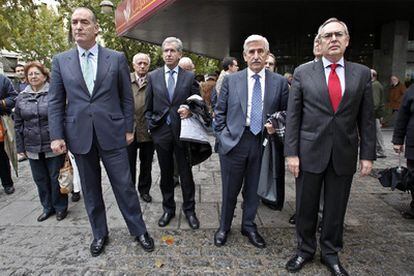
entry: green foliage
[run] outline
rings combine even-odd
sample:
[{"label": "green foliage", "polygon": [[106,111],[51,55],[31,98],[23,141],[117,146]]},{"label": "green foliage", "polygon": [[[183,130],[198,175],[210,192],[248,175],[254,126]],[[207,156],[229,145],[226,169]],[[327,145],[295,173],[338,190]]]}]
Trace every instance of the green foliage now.
[{"label": "green foliage", "polygon": [[[74,9],[78,7],[86,7],[95,12],[100,26],[100,43],[109,48],[124,52],[130,64],[134,55],[139,52],[148,53],[151,57],[151,69],[158,67],[163,65],[162,52],[159,46],[127,38],[117,36],[115,30],[114,15],[103,14],[99,5],[102,0],[60,0],[58,15],[52,10],[47,9],[45,5],[37,6],[33,4],[32,0],[0,0],[0,38],[0,49],[5,49],[13,51],[20,52],[25,60],[38,60],[43,62],[49,67],[51,59],[55,54],[74,46],[74,44],[68,41],[70,28],[70,17]],[[196,67],[197,74],[203,74],[213,72],[218,69],[218,61],[194,54],[184,52],[184,56],[190,57],[193,61]],[[113,0],[116,7],[122,0]]]}]

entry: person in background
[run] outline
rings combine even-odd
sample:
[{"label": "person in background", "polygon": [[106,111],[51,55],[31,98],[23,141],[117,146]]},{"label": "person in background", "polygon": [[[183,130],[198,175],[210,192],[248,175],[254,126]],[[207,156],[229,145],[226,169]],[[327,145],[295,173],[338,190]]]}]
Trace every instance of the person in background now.
[{"label": "person in background", "polygon": [[15,79],[13,83],[15,90],[18,93],[22,92],[26,87],[28,84],[27,80],[25,76],[24,69],[24,65],[20,64],[17,64],[15,68]]},{"label": "person in background", "polygon": [[266,59],[265,66],[265,68],[272,72],[276,72],[277,71],[276,64],[276,57],[271,53],[269,53]]},{"label": "person in background", "polygon": [[36,61],[26,64],[24,72],[29,84],[17,97],[14,114],[16,136],[17,152],[26,156],[29,160],[33,178],[36,184],[41,204],[43,208],[42,214],[37,219],[38,222],[44,221],[52,215],[56,213],[56,218],[58,221],[62,220],[67,216],[68,196],[60,193],[60,188],[58,179],[60,168],[64,165],[65,154],[54,154],[50,146],[49,124],[48,115],[49,71],[39,62]]},{"label": "person in background", "polygon": [[141,198],[146,202],[151,202],[152,198],[150,192],[152,181],[151,173],[153,157],[155,149],[149,132],[144,114],[145,110],[145,91],[147,87],[147,75],[151,62],[149,55],[142,53],[137,53],[133,58],[132,64],[135,71],[131,75],[131,83],[134,100],[134,139],[127,149],[128,151],[129,161],[132,179],[135,187],[136,179],[137,151],[139,150],[140,170],[137,187]]},{"label": "person in background", "polygon": [[[1,118],[0,120],[0,179],[5,192],[5,193],[9,195],[15,192],[14,184],[11,175],[11,171],[10,160],[5,150],[6,128],[3,126]],[[10,115],[15,105],[15,100],[17,93],[14,88],[12,82],[4,75],[0,74],[0,116]]]},{"label": "person in background", "polygon": [[372,91],[373,91],[374,113],[376,124],[376,158],[386,158],[384,142],[381,130],[381,122],[384,115],[384,90],[382,85],[377,79],[377,72],[373,69],[371,69]]},{"label": "person in background", "polygon": [[290,87],[292,83],[293,79],[293,75],[291,73],[287,72],[284,74],[284,77],[287,79],[289,86]]},{"label": "person in background", "polygon": [[[405,93],[403,97],[401,105],[399,109],[397,119],[394,126],[393,139],[392,137],[393,148],[396,152],[400,154],[405,152],[405,156],[407,160],[407,167],[414,175],[414,85],[411,85],[409,89]],[[409,208],[407,211],[403,212],[402,216],[407,219],[414,219],[414,187],[411,191],[412,200]],[[405,149],[404,146],[404,139],[405,141]]]},{"label": "person in background", "polygon": [[195,66],[192,61],[191,58],[187,57],[182,57],[179,61],[178,66],[187,71],[193,72],[194,74],[195,70]]},{"label": "person in background", "polygon": [[201,95],[208,107],[210,112],[212,112],[211,95],[214,88],[216,84],[217,75],[213,74],[208,74],[205,81],[200,84],[200,89]]}]

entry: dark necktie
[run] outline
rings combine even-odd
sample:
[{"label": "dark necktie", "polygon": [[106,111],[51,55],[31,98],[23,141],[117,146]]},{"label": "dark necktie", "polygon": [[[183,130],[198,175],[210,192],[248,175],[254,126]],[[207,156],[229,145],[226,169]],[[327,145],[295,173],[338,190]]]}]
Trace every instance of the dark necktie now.
[{"label": "dark necktie", "polygon": [[251,107],[250,118],[250,131],[255,135],[257,135],[262,129],[262,94],[261,90],[260,75],[256,74],[252,76],[255,80],[255,82],[253,88]]},{"label": "dark necktie", "polygon": [[172,102],[173,97],[175,88],[174,74],[175,72],[174,70],[170,70],[169,73],[169,75],[167,87],[169,95],[170,102]]},{"label": "dark necktie", "polygon": [[328,83],[328,87],[331,104],[333,108],[334,112],[336,112],[340,103],[342,96],[342,91],[340,81],[338,76],[335,71],[338,65],[334,63],[330,65],[331,69],[329,76]]}]

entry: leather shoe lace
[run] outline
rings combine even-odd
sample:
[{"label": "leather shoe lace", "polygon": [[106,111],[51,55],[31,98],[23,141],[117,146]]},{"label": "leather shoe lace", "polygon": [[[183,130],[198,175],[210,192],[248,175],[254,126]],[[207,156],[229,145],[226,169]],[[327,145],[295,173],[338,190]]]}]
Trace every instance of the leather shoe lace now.
[{"label": "leather shoe lace", "polygon": [[102,237],[104,238],[94,239],[92,242],[90,246],[90,251],[93,257],[99,256],[103,251],[108,241],[108,237],[106,236]]},{"label": "leather shoe lace", "polygon": [[137,237],[136,239],[144,250],[147,252],[152,252],[154,249],[154,241],[149,235],[147,231],[146,233]]},{"label": "leather shoe lace", "polygon": [[161,217],[158,222],[158,224],[160,227],[164,227],[168,225],[170,223],[171,219],[175,217],[175,214],[173,213],[164,212],[164,213]]},{"label": "leather shoe lace", "polygon": [[196,214],[189,214],[191,215],[186,215],[186,218],[190,227],[195,230],[196,229],[198,229],[200,225],[198,218],[197,219]]},{"label": "leather shoe lace", "polygon": [[242,235],[247,236],[251,244],[258,248],[265,248],[266,246],[265,240],[263,238],[257,231],[249,231],[243,230],[241,231]]},{"label": "leather shoe lace", "polygon": [[322,257],[321,259],[321,263],[327,267],[333,276],[349,276],[349,275],[345,269],[342,266],[339,261],[337,262],[331,262],[325,261]]},{"label": "leather shoe lace", "polygon": [[286,269],[290,272],[297,272],[301,270],[305,264],[312,260],[312,258],[305,258],[301,256],[297,255],[296,255],[288,261],[286,265]]}]

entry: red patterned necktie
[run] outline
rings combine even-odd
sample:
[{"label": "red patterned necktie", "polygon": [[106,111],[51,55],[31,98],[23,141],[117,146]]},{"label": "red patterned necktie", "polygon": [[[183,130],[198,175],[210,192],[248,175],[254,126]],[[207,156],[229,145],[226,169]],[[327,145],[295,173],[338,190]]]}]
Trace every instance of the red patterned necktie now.
[{"label": "red patterned necktie", "polygon": [[328,83],[328,87],[330,98],[331,104],[333,108],[334,112],[336,112],[340,103],[342,96],[342,91],[340,81],[338,76],[335,70],[337,67],[339,65],[334,63],[330,65],[331,69],[329,76]]}]

